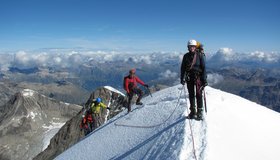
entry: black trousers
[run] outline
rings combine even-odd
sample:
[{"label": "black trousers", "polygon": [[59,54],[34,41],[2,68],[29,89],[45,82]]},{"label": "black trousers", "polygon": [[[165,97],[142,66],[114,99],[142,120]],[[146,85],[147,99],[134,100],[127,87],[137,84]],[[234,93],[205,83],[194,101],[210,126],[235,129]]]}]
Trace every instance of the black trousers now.
[{"label": "black trousers", "polygon": [[[201,89],[200,91],[201,86],[202,86],[201,82],[199,78],[194,78],[187,81],[187,86],[189,94],[190,106],[191,115],[192,114],[196,114],[196,110],[200,113],[202,112],[203,108],[202,91]],[[197,106],[196,108],[195,101],[195,97],[197,102]]]},{"label": "black trousers", "polygon": [[130,94],[128,94],[128,112],[132,111],[131,110],[131,102],[133,98],[134,95],[136,94],[138,97],[136,101],[136,103],[137,103],[141,101],[143,95],[143,91],[141,89],[134,87],[136,88],[131,89]]}]

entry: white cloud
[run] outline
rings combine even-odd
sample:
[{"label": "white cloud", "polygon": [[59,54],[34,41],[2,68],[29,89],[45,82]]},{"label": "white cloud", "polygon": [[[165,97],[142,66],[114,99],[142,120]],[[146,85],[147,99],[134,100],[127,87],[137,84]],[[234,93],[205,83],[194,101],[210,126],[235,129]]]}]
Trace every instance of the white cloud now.
[{"label": "white cloud", "polygon": [[228,61],[233,60],[235,59],[235,55],[233,51],[233,49],[229,48],[221,48],[217,51],[216,55],[217,55],[216,59],[217,58],[224,61]]},{"label": "white cloud", "polygon": [[55,63],[56,65],[57,63],[57,65],[61,63],[62,59],[59,57],[54,57],[53,59]]},{"label": "white cloud", "polygon": [[104,56],[104,60],[107,61],[114,61],[115,57],[115,56],[111,54],[108,54]]},{"label": "white cloud", "polygon": [[147,64],[151,64],[152,62],[150,58],[151,57],[147,55],[145,56],[141,56],[140,60],[145,63]]},{"label": "white cloud", "polygon": [[166,70],[166,71],[159,74],[162,78],[174,78],[178,77],[178,73],[170,71],[171,70]]},{"label": "white cloud", "polygon": [[24,51],[20,51],[16,53],[15,56],[15,63],[17,63],[17,64],[25,66],[25,65],[29,64],[30,60],[30,58],[28,54]]},{"label": "white cloud", "polygon": [[[175,65],[180,65],[181,64],[184,53],[175,52],[171,53],[166,53],[160,52],[154,53],[138,54],[127,52],[124,53],[116,51],[91,50],[85,49],[75,49],[77,50],[69,49],[45,49],[38,51],[19,51],[14,53],[0,54],[0,66],[2,71],[6,71],[11,66],[20,68],[43,67],[55,67],[59,68],[72,67],[78,66],[82,64],[87,64],[89,65],[107,62],[128,63],[134,63],[138,65],[158,65],[162,64]],[[220,48],[217,52],[210,60],[215,63],[219,64],[219,62],[235,62],[252,62],[256,61],[264,63],[278,63],[280,58],[280,54],[274,52],[268,53],[257,51],[250,53],[236,53],[230,48]],[[177,73],[169,71],[160,74],[163,77],[175,77]]]},{"label": "white cloud", "polygon": [[36,64],[36,66],[47,66],[48,62],[50,62],[49,55],[45,52],[42,53],[29,55],[31,56],[30,57],[29,62]]},{"label": "white cloud", "polygon": [[219,74],[215,73],[211,74],[208,74],[207,76],[207,80],[209,84],[209,85],[213,85],[218,83],[224,80],[223,76]]},{"label": "white cloud", "polygon": [[267,53],[259,51],[254,51],[256,52],[253,52],[249,54],[249,58],[252,60],[259,61],[269,62],[276,63],[278,60],[279,62],[280,56],[280,55],[276,53]]},{"label": "white cloud", "polygon": [[9,68],[12,64],[14,57],[13,55],[9,54],[0,54],[0,65],[1,71],[5,71],[9,70]]},{"label": "white cloud", "polygon": [[233,49],[229,48],[221,48],[216,52],[226,56],[227,55],[232,55],[233,53]]},{"label": "white cloud", "polygon": [[210,61],[219,63],[220,62],[249,62],[253,63],[255,62],[272,63],[276,63],[280,61],[280,53],[271,52],[271,53],[264,52],[260,51],[257,51],[249,53],[237,53],[232,50],[234,49],[226,48],[220,48],[210,59]]}]

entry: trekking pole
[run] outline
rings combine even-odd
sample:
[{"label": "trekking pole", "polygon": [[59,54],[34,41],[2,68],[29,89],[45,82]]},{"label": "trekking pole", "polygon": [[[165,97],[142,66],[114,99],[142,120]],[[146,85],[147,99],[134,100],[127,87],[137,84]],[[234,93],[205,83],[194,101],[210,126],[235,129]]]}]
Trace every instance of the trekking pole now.
[{"label": "trekking pole", "polygon": [[206,100],[205,89],[206,88],[202,86],[200,89],[201,92],[203,92],[204,102],[205,112],[207,115],[207,111]]},{"label": "trekking pole", "polygon": [[150,91],[149,87],[146,87],[150,96],[153,97]]},{"label": "trekking pole", "polygon": [[207,102],[206,104],[206,99],[205,90],[203,90],[204,94],[204,101],[205,111],[207,115],[207,105],[206,107]]}]

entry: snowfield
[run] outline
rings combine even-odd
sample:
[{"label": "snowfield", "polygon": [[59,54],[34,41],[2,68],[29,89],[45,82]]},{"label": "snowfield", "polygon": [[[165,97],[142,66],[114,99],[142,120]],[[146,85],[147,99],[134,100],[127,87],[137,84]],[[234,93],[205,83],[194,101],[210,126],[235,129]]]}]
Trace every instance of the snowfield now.
[{"label": "snowfield", "polygon": [[208,111],[204,121],[189,120],[184,117],[188,114],[187,106],[189,106],[188,95],[183,89],[181,84],[173,87],[165,89],[155,93],[151,96],[143,98],[144,106],[133,106],[133,111],[128,114],[124,111],[110,120],[81,141],[64,152],[55,159],[60,160],[89,160],[93,159],[104,160],[108,160],[131,159],[135,160],[156,159],[160,160],[171,159],[191,160],[195,159],[222,160],[275,160],[280,158],[280,152],[277,151],[280,144],[280,114],[255,103],[234,95],[210,87],[206,87],[207,106]]}]

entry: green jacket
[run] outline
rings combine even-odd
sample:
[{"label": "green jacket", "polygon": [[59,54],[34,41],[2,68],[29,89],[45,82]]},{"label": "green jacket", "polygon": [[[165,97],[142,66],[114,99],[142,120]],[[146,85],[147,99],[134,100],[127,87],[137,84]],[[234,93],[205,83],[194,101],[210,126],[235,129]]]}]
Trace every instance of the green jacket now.
[{"label": "green jacket", "polygon": [[92,113],[97,114],[99,114],[101,109],[101,107],[106,109],[107,108],[106,105],[101,102],[97,104],[95,103],[93,103],[91,107],[92,111]]}]

